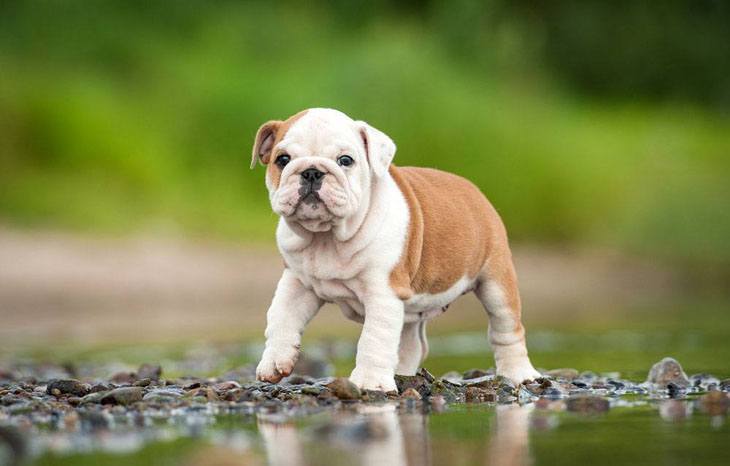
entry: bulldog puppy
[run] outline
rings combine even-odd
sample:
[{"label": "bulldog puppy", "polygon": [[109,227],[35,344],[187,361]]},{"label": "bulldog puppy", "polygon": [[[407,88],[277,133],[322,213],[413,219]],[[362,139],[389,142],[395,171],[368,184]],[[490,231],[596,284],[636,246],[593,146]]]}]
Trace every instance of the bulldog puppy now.
[{"label": "bulldog puppy", "polygon": [[267,314],[266,343],[257,371],[257,379],[274,383],[290,374],[297,360],[303,329],[326,301],[338,304],[345,316],[364,325],[357,347],[356,365],[349,379],[362,389],[395,391],[394,374],[413,375],[427,354],[426,322],[443,313],[451,302],[467,292],[474,292],[489,313],[489,338],[495,355],[497,373],[517,383],[540,376],[529,361],[521,318],[520,299],[505,228],[499,216],[477,187],[462,177],[429,168],[397,167],[391,164],[397,147],[385,133],[333,109],[308,109],[282,121],[269,121],[260,127],[255,138],[251,168],[259,161],[266,166],[266,182],[273,211],[281,216],[275,236],[286,266]]}]

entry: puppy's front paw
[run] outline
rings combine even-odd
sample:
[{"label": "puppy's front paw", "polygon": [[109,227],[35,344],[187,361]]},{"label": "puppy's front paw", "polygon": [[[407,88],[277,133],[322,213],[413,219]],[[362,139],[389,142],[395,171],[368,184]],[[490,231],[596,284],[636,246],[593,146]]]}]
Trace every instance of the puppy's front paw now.
[{"label": "puppy's front paw", "polygon": [[257,380],[275,383],[279,382],[282,378],[290,375],[297,360],[298,356],[298,347],[294,346],[283,347],[276,348],[266,348],[258,365],[256,371]]},{"label": "puppy's front paw", "polygon": [[397,391],[393,372],[380,369],[364,369],[360,367],[356,367],[351,374],[349,380],[361,389],[366,390],[377,390],[385,392]]},{"label": "puppy's front paw", "polygon": [[518,385],[527,380],[534,380],[543,376],[532,366],[529,360],[498,365],[496,374],[508,378],[517,385]]}]

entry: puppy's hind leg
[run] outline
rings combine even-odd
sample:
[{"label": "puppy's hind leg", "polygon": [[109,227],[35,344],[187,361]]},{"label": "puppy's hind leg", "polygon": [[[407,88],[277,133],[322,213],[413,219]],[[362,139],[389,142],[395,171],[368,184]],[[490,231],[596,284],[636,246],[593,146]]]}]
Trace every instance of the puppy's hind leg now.
[{"label": "puppy's hind leg", "polygon": [[528,357],[525,339],[525,331],[521,321],[521,306],[516,276],[511,258],[507,257],[502,260],[488,265],[486,269],[481,273],[475,293],[487,311],[489,318],[489,337],[495,359],[497,374],[507,377],[517,384],[540,377],[540,373],[535,370]]},{"label": "puppy's hind leg", "polygon": [[403,375],[415,375],[421,363],[427,355],[428,351],[428,346],[425,329],[426,325],[426,321],[416,321],[418,322],[404,323],[401,334],[399,348],[399,361],[396,370],[396,374]]}]

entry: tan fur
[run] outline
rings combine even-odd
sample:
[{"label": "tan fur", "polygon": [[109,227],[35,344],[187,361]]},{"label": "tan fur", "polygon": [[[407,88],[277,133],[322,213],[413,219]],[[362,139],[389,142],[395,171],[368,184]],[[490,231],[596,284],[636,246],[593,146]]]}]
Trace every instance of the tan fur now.
[{"label": "tan fur", "polygon": [[396,167],[391,164],[390,173],[406,198],[410,212],[410,217],[407,246],[400,261],[390,275],[391,286],[401,299],[407,299],[414,294],[423,293],[435,294],[445,291],[465,275],[471,278],[478,277],[497,280],[504,289],[509,306],[514,310],[519,310],[519,296],[505,229],[497,212],[475,185],[461,177],[434,169],[413,167]]},{"label": "tan fur", "polygon": [[[255,141],[253,152],[253,157],[258,157],[259,150],[260,146],[263,141],[262,133],[269,130],[274,131],[274,140],[272,146],[272,151],[276,146],[284,137],[293,124],[307,113],[307,109],[292,116],[285,121],[273,120],[266,123],[259,128]],[[275,164],[271,163],[279,154],[273,154],[269,152],[260,157],[261,162],[267,166],[266,176],[268,177],[274,188],[278,187],[282,170]]]}]

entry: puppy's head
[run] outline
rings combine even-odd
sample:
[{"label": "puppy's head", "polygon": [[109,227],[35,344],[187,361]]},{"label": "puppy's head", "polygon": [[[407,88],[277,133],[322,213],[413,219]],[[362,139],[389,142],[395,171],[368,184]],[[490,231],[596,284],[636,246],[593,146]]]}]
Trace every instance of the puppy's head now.
[{"label": "puppy's head", "polygon": [[340,222],[360,213],[369,206],[370,193],[373,183],[386,174],[396,149],[392,140],[386,135],[362,121],[354,121],[342,112],[329,109],[310,109],[301,112],[284,121],[270,121],[261,126],[257,133],[253,149],[251,168],[256,166],[257,160],[267,166],[266,183],[274,212],[312,232],[327,231]]}]

